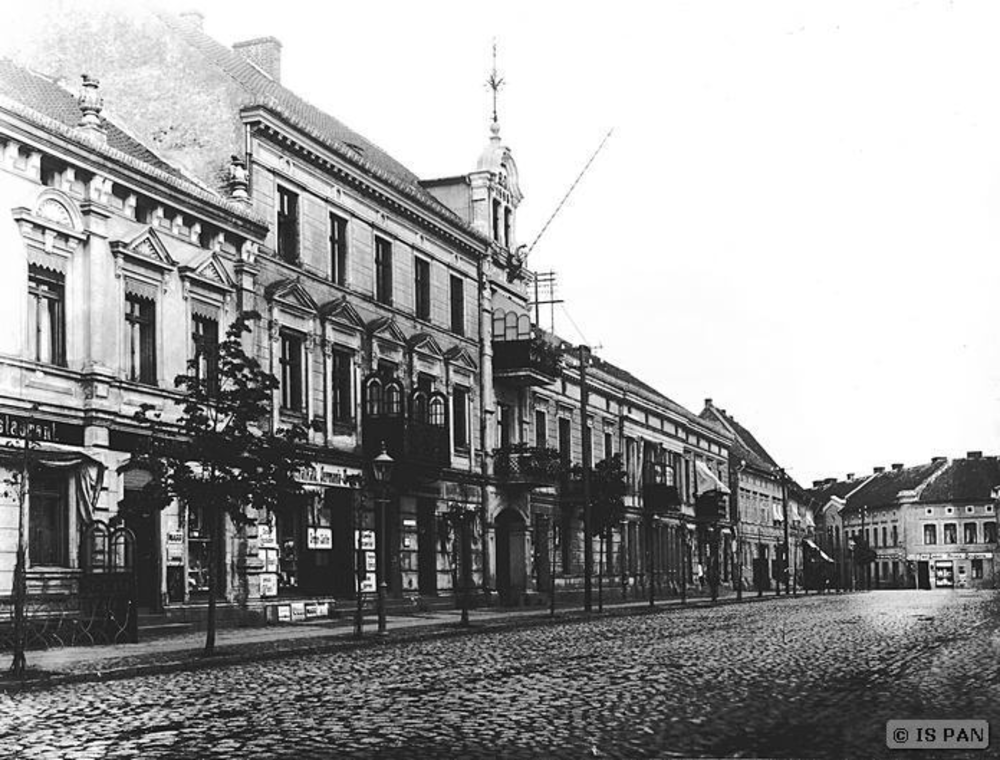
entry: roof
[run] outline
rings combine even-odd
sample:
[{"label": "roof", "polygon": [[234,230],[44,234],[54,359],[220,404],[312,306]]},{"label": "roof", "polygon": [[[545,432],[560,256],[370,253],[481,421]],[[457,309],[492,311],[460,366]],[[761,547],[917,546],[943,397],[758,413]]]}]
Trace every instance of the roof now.
[{"label": "roof", "polygon": [[208,62],[223,72],[242,89],[244,94],[243,107],[257,106],[267,109],[319,142],[342,158],[395,188],[448,222],[483,240],[487,239],[439,201],[421,185],[416,175],[378,146],[337,119],[308,102],[272,78],[242,55],[214,39],[193,25],[170,13],[157,10],[156,15],[172,32],[203,55]]},{"label": "roof", "polygon": [[897,495],[902,491],[913,491],[920,487],[947,464],[944,460],[898,469],[891,469],[874,475],[860,488],[848,497],[844,512],[850,513],[859,511],[862,507],[875,508],[897,504]]},{"label": "roof", "polygon": [[704,420],[711,420],[713,415],[717,417],[723,426],[731,430],[735,439],[731,450],[734,458],[743,460],[750,466],[765,472],[770,472],[780,467],[776,462],[750,432],[733,418],[722,410],[714,406],[707,406],[699,416]]},{"label": "roof", "polygon": [[[75,128],[81,120],[82,113],[76,96],[56,81],[18,65],[7,59],[0,59],[0,93],[68,127]],[[108,145],[144,163],[178,178],[187,179],[178,169],[167,163],[119,126],[102,116],[101,121],[106,132]]]},{"label": "roof", "polygon": [[858,488],[864,483],[864,478],[859,479],[827,482],[822,485],[805,490],[806,496],[821,505],[825,505],[834,497],[844,500],[854,490]]},{"label": "roof", "polygon": [[963,459],[955,459],[921,492],[920,502],[941,502],[986,501],[991,500],[994,487],[1000,485],[1000,461],[994,456],[985,458]]},{"label": "roof", "polygon": [[185,175],[181,170],[165,161],[120,126],[102,115],[101,123],[107,137],[106,144],[96,142],[77,129],[82,115],[76,95],[65,88],[56,80],[14,63],[10,59],[0,58],[0,107],[60,138],[101,154],[111,160],[151,176],[163,184],[177,189],[199,200],[223,209],[227,212],[262,225],[267,224],[249,209],[236,202],[221,196]]}]

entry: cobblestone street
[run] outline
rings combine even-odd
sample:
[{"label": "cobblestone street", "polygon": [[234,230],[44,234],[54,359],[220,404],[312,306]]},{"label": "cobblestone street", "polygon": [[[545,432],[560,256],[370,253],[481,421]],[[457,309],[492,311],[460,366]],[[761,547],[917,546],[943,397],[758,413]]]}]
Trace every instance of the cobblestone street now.
[{"label": "cobblestone street", "polygon": [[[208,670],[101,683],[84,683],[0,697],[0,758],[192,757],[207,758],[374,756],[423,757],[652,757],[697,756],[854,758],[859,757],[929,757],[926,753],[891,752],[885,748],[885,722],[892,718],[985,718],[1000,731],[1000,627],[996,597],[989,592],[898,592],[803,598],[572,623],[301,657]],[[984,757],[983,753],[957,753],[948,757]]]}]

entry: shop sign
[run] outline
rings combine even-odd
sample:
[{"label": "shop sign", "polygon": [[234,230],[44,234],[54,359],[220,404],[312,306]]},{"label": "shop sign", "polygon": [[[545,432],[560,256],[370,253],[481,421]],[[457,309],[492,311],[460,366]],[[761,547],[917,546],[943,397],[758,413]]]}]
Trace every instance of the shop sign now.
[{"label": "shop sign", "polygon": [[365,566],[366,572],[373,573],[376,571],[377,564],[376,557],[374,552],[365,552]]},{"label": "shop sign", "polygon": [[278,622],[291,622],[292,617],[291,614],[291,607],[288,605],[281,605],[277,607],[277,618]]},{"label": "shop sign", "polygon": [[313,619],[318,617],[317,606],[316,602],[307,602],[305,605],[305,615],[306,619]]},{"label": "shop sign", "polygon": [[274,526],[269,523],[258,523],[258,543],[261,548],[270,548],[277,547],[277,543]]},{"label": "shop sign", "polygon": [[[261,597],[272,597],[277,595],[278,585],[278,577],[276,573],[268,573],[260,574],[260,591]],[[279,608],[279,621],[280,619],[280,612],[281,608]]]},{"label": "shop sign", "polygon": [[291,622],[300,622],[306,619],[305,602],[295,602],[290,605],[291,609]]},{"label": "shop sign", "polygon": [[[371,551],[375,551],[375,532],[372,530],[362,530],[360,533],[360,547],[362,550]],[[354,546],[358,547],[358,535],[359,531],[354,531]]]},{"label": "shop sign", "polygon": [[307,528],[307,548],[315,550],[328,550],[332,549],[332,528],[324,527],[313,527],[311,526]]},{"label": "shop sign", "polygon": [[171,531],[167,533],[166,542],[166,547],[167,563],[175,565],[179,564],[183,564],[183,548],[184,536],[182,531]]},{"label": "shop sign", "polygon": [[21,439],[28,438],[35,441],[63,443],[73,445],[83,445],[84,440],[83,431],[83,426],[46,420],[30,419],[25,416],[7,413],[0,413],[0,437],[5,437]]},{"label": "shop sign", "polygon": [[362,477],[361,469],[345,467],[338,467],[321,463],[315,463],[300,469],[295,477],[297,481],[304,484],[313,484],[326,486],[354,488],[358,486],[353,481]]},{"label": "shop sign", "polygon": [[970,552],[967,556],[971,559],[993,559],[993,552]]}]

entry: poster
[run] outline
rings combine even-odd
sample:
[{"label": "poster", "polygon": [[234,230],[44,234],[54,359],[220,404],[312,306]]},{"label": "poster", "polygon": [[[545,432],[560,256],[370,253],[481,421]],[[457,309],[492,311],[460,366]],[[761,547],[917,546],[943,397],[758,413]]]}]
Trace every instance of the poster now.
[{"label": "poster", "polygon": [[[361,550],[374,551],[375,547],[375,532],[372,530],[362,530],[360,533]],[[358,531],[354,531],[354,546],[358,547]]]},{"label": "poster", "polygon": [[266,523],[259,523],[257,527],[258,531],[258,543],[261,548],[268,548],[277,546],[276,538],[273,525]]},{"label": "poster", "polygon": [[307,548],[313,550],[329,550],[333,548],[332,535],[332,529],[328,527],[313,527],[311,526],[307,528]]},{"label": "poster", "polygon": [[264,573],[260,575],[260,591],[261,597],[272,597],[277,595],[278,585],[276,573]]}]

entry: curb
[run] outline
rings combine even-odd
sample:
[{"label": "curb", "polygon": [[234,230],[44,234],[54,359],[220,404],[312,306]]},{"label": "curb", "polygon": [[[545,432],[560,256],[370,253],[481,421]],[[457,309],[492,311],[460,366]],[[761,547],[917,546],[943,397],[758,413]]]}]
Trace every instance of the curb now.
[{"label": "curb", "polygon": [[598,620],[670,613],[675,611],[747,604],[778,600],[794,600],[800,597],[769,594],[760,597],[752,596],[737,600],[735,596],[720,599],[713,603],[710,599],[699,598],[683,603],[672,601],[654,606],[638,605],[605,608],[604,612],[565,609],[552,616],[543,612],[522,613],[491,621],[473,621],[466,627],[457,622],[433,623],[396,630],[381,637],[372,631],[359,640],[347,633],[333,633],[310,644],[311,639],[292,639],[293,643],[286,648],[268,648],[264,642],[257,646],[233,644],[235,650],[207,657],[199,657],[196,650],[184,650],[185,659],[154,663],[142,663],[104,670],[96,670],[72,673],[41,673],[20,681],[0,681],[0,694],[44,690],[67,684],[121,680],[142,676],[197,671],[255,661],[271,661],[295,657],[391,646],[473,635],[585,622]]}]

